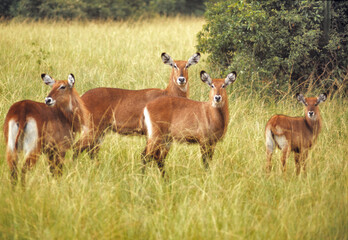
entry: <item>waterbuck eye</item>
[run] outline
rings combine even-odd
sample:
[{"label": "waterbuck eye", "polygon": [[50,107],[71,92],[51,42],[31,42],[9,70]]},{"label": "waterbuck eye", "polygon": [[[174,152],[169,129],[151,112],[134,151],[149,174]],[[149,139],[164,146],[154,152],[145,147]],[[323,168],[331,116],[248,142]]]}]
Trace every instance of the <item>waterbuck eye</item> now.
[{"label": "waterbuck eye", "polygon": [[64,85],[62,85],[57,89],[62,90],[60,89],[65,89],[67,87]]},{"label": "waterbuck eye", "polygon": [[215,87],[214,84],[211,84],[211,86],[214,90]]}]

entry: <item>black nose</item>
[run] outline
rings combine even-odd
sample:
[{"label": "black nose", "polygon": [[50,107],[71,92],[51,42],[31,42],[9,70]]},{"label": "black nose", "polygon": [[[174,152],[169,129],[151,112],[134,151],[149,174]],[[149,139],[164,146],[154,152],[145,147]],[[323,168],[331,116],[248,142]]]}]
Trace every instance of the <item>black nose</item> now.
[{"label": "black nose", "polygon": [[52,104],[52,98],[50,97],[46,97],[45,100],[45,104],[50,105]]},{"label": "black nose", "polygon": [[312,111],[310,111],[308,112],[309,116],[313,116],[314,114],[314,112]]},{"label": "black nose", "polygon": [[222,98],[220,95],[215,95],[214,98],[215,102],[220,102]]},{"label": "black nose", "polygon": [[180,84],[181,82],[181,84],[185,82],[185,78],[183,77],[179,77],[178,80]]}]

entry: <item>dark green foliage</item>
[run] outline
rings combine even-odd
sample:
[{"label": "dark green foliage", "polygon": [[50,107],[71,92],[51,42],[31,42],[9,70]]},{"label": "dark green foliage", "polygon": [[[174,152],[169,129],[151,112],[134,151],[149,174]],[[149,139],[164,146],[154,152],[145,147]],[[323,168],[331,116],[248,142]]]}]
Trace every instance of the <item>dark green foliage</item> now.
[{"label": "dark green foliage", "polygon": [[17,4],[18,0],[1,0],[0,3],[0,16],[5,18],[9,18],[12,17],[11,8],[11,6],[15,6]]},{"label": "dark green foliage", "polygon": [[[263,80],[263,84],[272,84],[281,91],[288,91],[292,88],[300,89],[308,86],[307,79],[321,79],[314,84],[324,87],[340,87],[344,84],[343,79],[346,73],[348,62],[347,41],[348,25],[347,19],[348,3],[344,1],[324,1],[302,0],[285,1],[269,0],[228,0],[226,1],[211,1],[207,3],[206,19],[207,23],[198,35],[198,50],[210,54],[209,59],[213,66],[222,73],[232,70],[237,70],[242,74],[246,74],[249,80],[257,78]],[[333,84],[332,77],[340,79]]]},{"label": "dark green foliage", "polygon": [[193,14],[198,15],[202,15],[205,9],[204,0],[127,0],[17,0],[13,1],[9,0],[3,0],[0,4],[0,16],[7,17],[22,17],[36,19],[46,18],[53,19],[111,19],[115,20],[131,18],[137,18],[140,16],[145,16],[162,15],[171,16],[179,14],[184,14],[189,15]]}]

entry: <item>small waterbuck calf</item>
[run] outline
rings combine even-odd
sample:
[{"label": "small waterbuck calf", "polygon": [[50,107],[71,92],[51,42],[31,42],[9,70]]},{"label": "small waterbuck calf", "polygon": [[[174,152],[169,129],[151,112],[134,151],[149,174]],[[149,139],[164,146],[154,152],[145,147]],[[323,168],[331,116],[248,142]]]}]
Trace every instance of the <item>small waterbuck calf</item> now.
[{"label": "small waterbuck calf", "polygon": [[10,108],[6,116],[3,128],[6,142],[6,157],[11,173],[11,178],[13,183],[17,183],[17,164],[19,155],[22,151],[25,159],[22,171],[22,184],[25,179],[25,174],[30,167],[34,166],[38,159],[39,155],[43,152],[48,154],[51,173],[60,175],[62,172],[62,162],[66,152],[72,145],[74,133],[89,128],[86,121],[88,112],[74,87],[75,79],[72,73],[69,75],[67,80],[56,81],[46,74],[41,75],[43,82],[53,88],[45,99],[45,104],[29,100],[25,100],[14,103]]},{"label": "small waterbuck calf", "polygon": [[147,143],[145,151],[143,153],[143,158],[144,170],[147,161],[155,159],[163,177],[165,173],[164,166],[164,160],[169,151],[171,143],[174,139],[179,142],[198,143],[201,149],[203,164],[207,169],[213,156],[215,145],[224,135],[227,129],[229,119],[228,104],[228,97],[225,88],[236,80],[236,73],[232,72],[224,79],[211,79],[209,75],[203,70],[200,75],[202,81],[211,87],[208,102],[201,102],[183,98],[166,96],[157,99],[147,104],[144,110],[142,122],[146,125],[147,139]]},{"label": "small waterbuck calf", "polygon": [[102,141],[105,133],[109,130],[125,135],[131,134],[134,135],[144,135],[144,129],[142,129],[139,123],[144,108],[147,103],[159,97],[168,95],[173,96],[188,97],[189,92],[188,71],[189,67],[198,63],[201,54],[196,53],[190,57],[187,61],[175,61],[166,53],[162,53],[161,57],[164,64],[171,66],[171,72],[168,85],[166,89],[160,89],[154,88],[138,90],[131,90],[116,88],[108,88],[102,87],[89,90],[81,97],[85,104],[88,110],[91,114],[93,126],[93,135],[92,139],[82,139],[77,145],[76,155],[85,150],[90,150],[89,154],[92,158],[99,151],[99,145]]},{"label": "small waterbuck calf", "polygon": [[305,173],[306,167],[306,160],[309,150],[316,141],[321,129],[322,123],[318,105],[326,100],[326,94],[321,94],[317,97],[305,98],[301,93],[296,95],[298,101],[303,103],[305,107],[305,117],[291,117],[283,115],[275,115],[267,122],[265,130],[266,142],[267,164],[267,171],[270,172],[272,168],[271,161],[273,151],[277,147],[282,150],[282,155],[281,159],[282,163],[282,170],[286,172],[286,161],[292,151],[294,152],[295,156],[296,171],[297,175],[300,174],[302,164]]}]

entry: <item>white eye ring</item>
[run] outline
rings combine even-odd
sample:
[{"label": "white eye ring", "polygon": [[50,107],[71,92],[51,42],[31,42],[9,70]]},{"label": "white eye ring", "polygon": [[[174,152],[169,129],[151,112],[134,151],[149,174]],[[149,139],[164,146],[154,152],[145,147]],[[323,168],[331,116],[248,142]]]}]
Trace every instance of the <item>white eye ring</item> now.
[{"label": "white eye ring", "polygon": [[65,85],[61,85],[58,89],[60,90],[61,89],[65,89],[67,87]]}]

